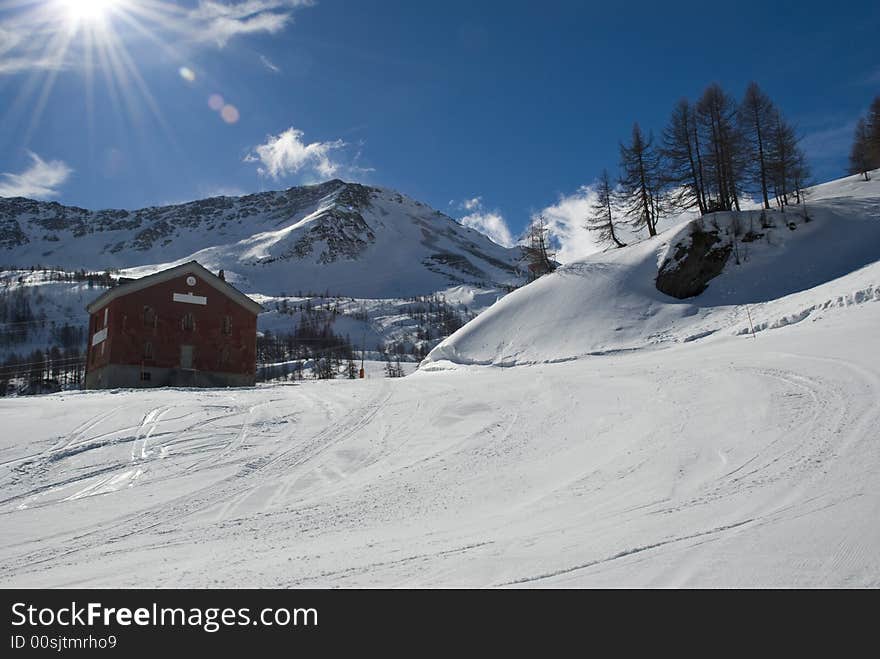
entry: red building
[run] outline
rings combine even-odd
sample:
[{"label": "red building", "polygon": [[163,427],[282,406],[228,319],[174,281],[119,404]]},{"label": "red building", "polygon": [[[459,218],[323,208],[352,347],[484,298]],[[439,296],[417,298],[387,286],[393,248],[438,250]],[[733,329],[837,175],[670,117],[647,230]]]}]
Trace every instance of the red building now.
[{"label": "red building", "polygon": [[209,387],[251,386],[255,383],[257,315],[263,310],[260,305],[196,262],[191,262],[139,279],[126,281],[107,291],[86,307],[90,317],[86,385],[88,389],[127,387],[189,386]]}]

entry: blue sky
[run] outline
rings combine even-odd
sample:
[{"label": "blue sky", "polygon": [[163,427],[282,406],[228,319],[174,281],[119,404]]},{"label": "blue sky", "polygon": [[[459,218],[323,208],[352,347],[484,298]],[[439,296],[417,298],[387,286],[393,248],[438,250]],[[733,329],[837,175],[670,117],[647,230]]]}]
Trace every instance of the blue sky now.
[{"label": "blue sky", "polygon": [[577,216],[582,207],[571,203],[604,167],[616,170],[618,140],[627,136],[633,120],[659,133],[675,100],[682,96],[695,97],[713,80],[739,96],[749,80],[757,80],[800,129],[818,181],[842,175],[855,120],[880,90],[880,3],[776,2],[703,3],[679,2],[419,2],[355,0],[220,0],[176,3],[157,0],[4,0],[0,8],[0,194],[20,193],[92,208],[134,208],[222,194],[239,194],[317,181],[332,176],[395,188],[456,217],[468,216],[503,241],[523,230],[531,215],[547,207]]}]

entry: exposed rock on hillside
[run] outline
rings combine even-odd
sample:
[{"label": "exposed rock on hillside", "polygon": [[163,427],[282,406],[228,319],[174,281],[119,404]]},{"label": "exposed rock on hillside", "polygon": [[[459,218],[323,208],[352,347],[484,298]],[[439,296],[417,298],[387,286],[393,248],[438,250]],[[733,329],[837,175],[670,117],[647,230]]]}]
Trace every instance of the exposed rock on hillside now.
[{"label": "exposed rock on hillside", "polygon": [[661,265],[656,280],[656,286],[659,291],[676,298],[683,299],[697,296],[705,290],[710,280],[718,276],[723,271],[732,250],[731,244],[721,239],[718,231],[704,231],[694,222],[689,241],[685,240],[678,243],[674,246],[675,251],[671,258],[666,259]]}]

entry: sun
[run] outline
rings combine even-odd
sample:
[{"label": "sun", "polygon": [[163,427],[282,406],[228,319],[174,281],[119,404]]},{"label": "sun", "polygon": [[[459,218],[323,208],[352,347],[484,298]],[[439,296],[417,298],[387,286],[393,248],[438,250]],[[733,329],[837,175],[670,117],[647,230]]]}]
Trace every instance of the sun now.
[{"label": "sun", "polygon": [[[141,123],[146,112],[170,135],[170,127],[164,118],[159,104],[148,87],[138,66],[153,51],[175,64],[172,70],[190,83],[195,82],[195,74],[186,64],[177,50],[173,37],[189,34],[180,28],[188,24],[189,9],[175,0],[0,0],[0,14],[4,14],[6,5],[20,7],[18,18],[23,37],[12,42],[25,42],[27,55],[41,64],[33,69],[29,83],[24,85],[11,110],[4,110],[7,104],[0,91],[0,123],[4,123],[4,116],[31,105],[28,136],[35,130],[49,101],[57,79],[61,72],[74,67],[81,69],[84,86],[83,101],[90,131],[96,130],[94,97],[96,88],[103,83],[112,112],[128,115],[133,123]],[[0,20],[0,74],[8,56],[4,57],[4,23]],[[246,4],[260,4],[264,0],[246,0]],[[138,57],[131,50],[137,47]]]},{"label": "sun", "polygon": [[95,23],[103,21],[113,10],[119,4],[121,0],[58,0],[62,8],[66,13],[69,20],[75,23]]}]

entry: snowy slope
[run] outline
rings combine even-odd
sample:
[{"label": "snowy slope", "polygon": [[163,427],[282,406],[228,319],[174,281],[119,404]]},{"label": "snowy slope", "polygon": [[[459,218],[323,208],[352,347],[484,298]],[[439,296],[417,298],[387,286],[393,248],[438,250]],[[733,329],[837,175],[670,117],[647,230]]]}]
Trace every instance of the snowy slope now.
[{"label": "snowy slope", "polygon": [[[593,255],[513,292],[438,346],[426,359],[425,366],[436,367],[438,363],[507,365],[568,360],[584,356],[691,341],[708,336],[738,334],[748,327],[748,313],[753,310],[759,328],[789,321],[815,307],[837,306],[877,299],[880,277],[880,175],[867,182],[851,177],[815,187],[808,198],[807,212],[812,221],[806,223],[798,210],[768,214],[775,227],[761,230],[758,211],[714,214],[702,220],[707,229],[717,224],[723,234],[735,220],[764,234],[758,241],[737,244],[741,263],[730,258],[722,274],[709,282],[707,290],[697,297],[677,301],[655,289],[658,266],[673,253],[675,244],[688,241],[691,221],[683,222],[657,237],[625,248]],[[794,231],[786,225],[793,220]]]},{"label": "snowy slope", "polygon": [[0,265],[24,267],[38,265],[91,270],[122,269],[131,277],[194,259],[213,270],[225,269],[227,278],[243,291],[275,295],[292,295],[298,292],[377,298],[428,294],[456,285],[467,284],[488,289],[521,283],[520,250],[498,246],[478,231],[464,227],[450,218],[396,192],[333,180],[322,184],[232,198],[220,197],[177,205],[132,211],[117,210],[93,211],[18,198],[0,198]]},{"label": "snowy slope", "polygon": [[[658,264],[689,234],[686,226],[675,227],[658,240],[593,257],[517,291],[498,302],[436,349],[417,373],[404,379],[337,380],[241,389],[68,392],[44,396],[0,399],[0,586],[532,587],[629,586],[880,587],[880,459],[880,294],[877,188],[847,179],[816,189],[810,203],[811,223],[778,224],[691,301],[673,300],[652,287]],[[460,300],[471,304],[489,295],[460,290]],[[517,364],[516,368],[488,368],[477,364]],[[722,230],[734,219],[717,217]]]},{"label": "snowy slope", "polygon": [[790,325],[753,340],[734,337],[574,362],[503,369],[471,367],[396,380],[334,381],[243,390],[79,392],[0,400],[4,429],[0,442],[0,580],[2,586],[246,586],[287,587],[386,586],[880,586],[880,467],[876,431],[880,418],[880,304],[865,304],[838,310],[821,322]]}]

